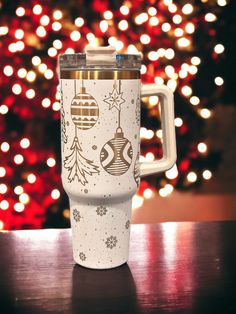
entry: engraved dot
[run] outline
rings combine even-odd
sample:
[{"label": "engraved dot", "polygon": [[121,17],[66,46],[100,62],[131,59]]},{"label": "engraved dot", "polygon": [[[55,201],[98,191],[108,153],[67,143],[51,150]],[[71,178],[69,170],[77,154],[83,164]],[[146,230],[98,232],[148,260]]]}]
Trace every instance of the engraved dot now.
[{"label": "engraved dot", "polygon": [[69,122],[67,120],[67,126],[69,126]]},{"label": "engraved dot", "polygon": [[96,150],[97,148],[96,144],[95,146],[94,144],[92,147],[93,150]]},{"label": "engraved dot", "polygon": [[88,193],[88,190],[86,189],[85,188],[84,193]]},{"label": "engraved dot", "polygon": [[133,100],[132,98],[131,103],[134,104],[134,99]]},{"label": "engraved dot", "polygon": [[137,134],[135,134],[134,138],[137,139]]}]

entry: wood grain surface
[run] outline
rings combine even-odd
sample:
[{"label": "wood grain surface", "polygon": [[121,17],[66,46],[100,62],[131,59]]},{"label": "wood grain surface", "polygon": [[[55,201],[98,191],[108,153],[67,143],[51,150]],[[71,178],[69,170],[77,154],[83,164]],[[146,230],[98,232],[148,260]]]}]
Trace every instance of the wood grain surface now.
[{"label": "wood grain surface", "polygon": [[72,258],[71,239],[70,230],[53,230],[17,231],[0,234],[0,314],[16,313],[29,314],[50,313],[87,313],[122,313],[140,313],[223,314],[236,314],[236,222],[202,222],[200,223],[164,223],[157,225],[133,225],[131,230],[130,263],[111,270],[91,270],[75,265]]}]

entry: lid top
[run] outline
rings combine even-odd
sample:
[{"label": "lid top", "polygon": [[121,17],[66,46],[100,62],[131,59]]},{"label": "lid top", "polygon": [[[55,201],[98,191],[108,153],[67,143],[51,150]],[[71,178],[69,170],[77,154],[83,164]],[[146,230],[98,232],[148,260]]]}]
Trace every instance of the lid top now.
[{"label": "lid top", "polygon": [[115,47],[111,46],[100,46],[96,47],[88,45],[85,49],[85,53],[88,54],[92,53],[95,54],[115,54],[116,52],[116,51]]},{"label": "lid top", "polygon": [[67,54],[63,54],[59,56],[59,62],[61,69],[73,69],[71,68],[84,70],[87,68],[99,68],[103,67],[108,68],[121,68],[125,69],[125,68],[133,70],[139,70],[141,66],[141,54],[117,54],[115,47],[110,46],[104,47],[99,47],[87,46],[84,53]]},{"label": "lid top", "polygon": [[104,47],[99,47],[87,46],[85,49],[87,64],[91,64],[91,65],[95,64],[99,64],[99,62],[111,63],[115,63],[116,51],[115,47],[110,46]]}]

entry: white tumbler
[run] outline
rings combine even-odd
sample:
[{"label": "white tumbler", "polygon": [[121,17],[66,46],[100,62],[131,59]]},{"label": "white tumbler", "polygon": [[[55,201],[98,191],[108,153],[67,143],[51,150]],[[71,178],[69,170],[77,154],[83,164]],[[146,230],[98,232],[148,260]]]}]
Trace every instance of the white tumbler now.
[{"label": "white tumbler", "polygon": [[[130,228],[132,198],[136,192],[140,181],[140,177],[164,171],[172,167],[176,160],[173,94],[166,86],[158,86],[154,84],[141,86],[140,77],[141,55],[117,54],[113,47],[88,47],[85,53],[69,54],[64,54],[59,57],[61,96],[61,120],[62,176],[63,187],[68,195],[70,204],[73,250],[74,259],[76,263],[89,268],[100,269],[114,268],[128,261]],[[140,97],[157,95],[161,102],[161,115],[163,135],[163,158],[152,162],[139,162],[140,140]]]}]

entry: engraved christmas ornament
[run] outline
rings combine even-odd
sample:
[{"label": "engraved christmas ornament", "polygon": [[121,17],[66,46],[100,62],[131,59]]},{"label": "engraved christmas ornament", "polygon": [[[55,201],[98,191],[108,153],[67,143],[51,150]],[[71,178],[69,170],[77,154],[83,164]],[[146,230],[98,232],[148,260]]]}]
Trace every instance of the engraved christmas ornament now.
[{"label": "engraved christmas ornament", "polygon": [[86,88],[81,86],[80,93],[76,94],[72,101],[71,106],[71,114],[72,120],[76,127],[80,129],[85,130],[92,128],[96,123],[98,119],[99,115],[99,108],[97,103],[93,96],[92,96],[86,92]]},{"label": "engraved christmas ornament", "polygon": [[109,93],[109,97],[105,98],[104,101],[105,103],[109,104],[109,110],[116,109],[118,113],[118,128],[117,128],[113,138],[106,143],[103,147],[100,154],[100,158],[101,164],[105,171],[106,171],[110,174],[115,176],[119,176],[125,173],[129,168],[132,162],[133,152],[132,146],[130,141],[125,137],[120,124],[121,122],[121,105],[126,102],[123,97],[123,93],[121,90],[121,81],[120,79],[117,86],[116,80],[114,83],[112,92]]},{"label": "engraved christmas ornament", "polygon": [[119,127],[116,131],[116,132],[113,139],[109,140],[103,147],[101,151],[100,158],[102,166],[104,169],[106,171],[110,174],[115,176],[119,176],[123,174],[128,170],[130,166],[132,161],[133,153],[132,147],[130,141],[126,138],[124,138],[124,135],[121,128]]}]

